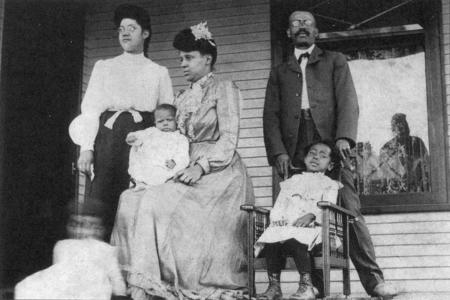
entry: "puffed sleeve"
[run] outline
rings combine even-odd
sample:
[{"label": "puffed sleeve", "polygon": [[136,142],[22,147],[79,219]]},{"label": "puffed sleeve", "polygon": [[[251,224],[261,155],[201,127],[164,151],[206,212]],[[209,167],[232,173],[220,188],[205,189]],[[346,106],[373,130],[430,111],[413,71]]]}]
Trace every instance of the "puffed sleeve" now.
[{"label": "puffed sleeve", "polygon": [[158,104],[166,103],[169,104],[173,104],[174,100],[174,96],[171,78],[170,78],[168,70],[166,67],[161,67],[161,76],[160,80],[159,91]]},{"label": "puffed sleeve", "polygon": [[240,110],[239,106],[242,98],[239,88],[231,81],[220,82],[218,89],[217,111],[219,138],[215,144],[206,155],[196,161],[203,169],[205,174],[222,168],[230,164],[236,150],[238,141]]},{"label": "puffed sleeve", "polygon": [[187,138],[181,134],[180,133],[177,137],[177,142],[174,148],[175,151],[174,151],[172,159],[175,161],[176,165],[174,169],[175,173],[176,172],[185,168],[189,165],[190,160],[189,151],[189,143]]},{"label": "puffed sleeve", "polygon": [[104,93],[103,78],[106,74],[104,61],[98,60],[94,66],[86,92],[81,105],[81,115],[74,119],[70,125],[69,129],[69,133],[73,141],[81,147],[81,151],[89,150],[93,150],[94,143],[99,127],[99,118],[102,112],[104,112],[108,107],[108,99],[105,99]]}]

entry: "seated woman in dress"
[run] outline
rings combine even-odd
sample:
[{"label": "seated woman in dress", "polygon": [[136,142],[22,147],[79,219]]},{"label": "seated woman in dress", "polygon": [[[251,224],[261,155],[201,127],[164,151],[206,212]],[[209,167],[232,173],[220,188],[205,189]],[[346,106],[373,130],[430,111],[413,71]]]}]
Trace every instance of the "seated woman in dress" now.
[{"label": "seated woman in dress", "polygon": [[246,229],[246,215],[240,211],[240,204],[254,202],[252,185],[244,164],[236,151],[238,141],[240,92],[233,82],[220,80],[211,72],[217,57],[217,47],[204,22],[183,30],[176,35],[173,44],[179,52],[181,65],[185,77],[191,83],[189,89],[180,93],[176,99],[178,125],[181,132],[187,136],[190,142],[190,165],[175,175],[173,180],[161,185],[151,186],[139,191],[127,190],[121,196],[111,243],[118,246],[120,263],[126,272],[132,298],[136,300],[147,299],[151,296],[158,296],[167,299],[218,299],[225,296],[231,297],[247,285],[247,269],[245,241]]}]

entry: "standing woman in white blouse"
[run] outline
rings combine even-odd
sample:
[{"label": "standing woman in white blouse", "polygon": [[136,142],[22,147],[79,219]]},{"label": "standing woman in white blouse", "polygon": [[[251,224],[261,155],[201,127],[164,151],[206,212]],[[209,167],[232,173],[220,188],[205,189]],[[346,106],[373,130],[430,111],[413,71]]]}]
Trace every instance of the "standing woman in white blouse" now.
[{"label": "standing woman in white blouse", "polygon": [[113,224],[120,193],[129,186],[129,176],[127,172],[130,146],[125,142],[126,137],[129,132],[140,130],[154,125],[153,111],[158,104],[173,102],[173,94],[172,85],[167,68],[159,65],[146,57],[151,34],[150,16],[146,10],[137,6],[124,4],[117,7],[114,14],[114,22],[118,30],[118,38],[124,53],[111,59],[100,60],[96,62],[81,107],[81,115],[74,119],[69,130],[72,140],[81,147],[77,166],[81,172],[93,177],[88,199],[95,198],[105,203],[108,210],[106,214],[106,224],[108,229],[107,240]]}]

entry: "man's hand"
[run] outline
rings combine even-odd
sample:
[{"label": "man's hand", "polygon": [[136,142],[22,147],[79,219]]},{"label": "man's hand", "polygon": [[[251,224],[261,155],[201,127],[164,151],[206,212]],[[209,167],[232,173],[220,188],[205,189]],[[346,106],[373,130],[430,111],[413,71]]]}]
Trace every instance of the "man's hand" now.
[{"label": "man's hand", "polygon": [[173,177],[174,181],[179,181],[183,183],[188,185],[192,185],[196,183],[201,177],[203,174],[203,170],[201,166],[197,164],[190,166],[176,173]]},{"label": "man's hand", "polygon": [[350,145],[347,139],[338,139],[336,142],[336,146],[340,154],[342,159],[347,159],[350,154]]},{"label": "man's hand", "polygon": [[291,162],[289,157],[288,154],[279,154],[276,158],[276,160],[275,165],[278,173],[283,180],[288,178],[289,170],[289,166]]},{"label": "man's hand", "polygon": [[86,150],[81,152],[80,151],[80,155],[77,164],[79,171],[89,176],[91,176],[91,166],[93,163],[93,157],[94,159],[93,151],[91,150]]},{"label": "man's hand", "polygon": [[306,227],[310,225],[315,219],[315,218],[314,214],[310,213],[307,214],[297,219],[293,224],[293,226],[300,227]]}]

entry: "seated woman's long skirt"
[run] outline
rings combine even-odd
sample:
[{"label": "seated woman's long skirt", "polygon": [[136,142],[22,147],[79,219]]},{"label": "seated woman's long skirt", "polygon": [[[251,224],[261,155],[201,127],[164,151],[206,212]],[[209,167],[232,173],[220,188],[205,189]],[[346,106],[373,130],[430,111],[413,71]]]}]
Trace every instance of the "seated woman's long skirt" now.
[{"label": "seated woman's long skirt", "polygon": [[[119,261],[128,273],[128,282],[132,288],[141,290],[143,300],[146,294],[158,295],[168,299],[186,299],[214,298],[222,292],[244,288],[247,282],[247,269],[245,239],[246,233],[246,214],[240,211],[241,204],[254,202],[252,185],[245,168],[237,152],[230,165],[223,170],[205,175],[192,187],[181,183],[170,182],[139,191],[127,190],[121,195],[116,222],[111,242],[119,248]],[[134,298],[140,299],[139,293],[134,292]]]}]

